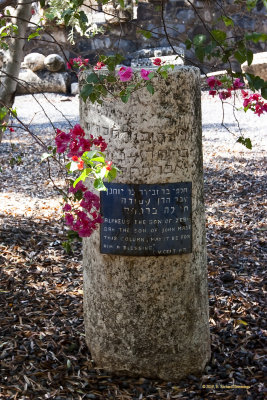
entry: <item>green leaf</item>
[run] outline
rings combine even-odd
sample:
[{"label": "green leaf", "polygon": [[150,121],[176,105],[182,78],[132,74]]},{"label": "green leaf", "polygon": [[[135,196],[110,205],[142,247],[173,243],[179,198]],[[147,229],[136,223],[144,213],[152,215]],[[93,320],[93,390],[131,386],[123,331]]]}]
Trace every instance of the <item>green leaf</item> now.
[{"label": "green leaf", "polygon": [[213,30],[212,29],[211,34],[216,41],[220,43],[223,43],[225,40],[227,36],[227,35],[224,31],[218,30]]},{"label": "green leaf", "polygon": [[247,0],[246,3],[247,10],[250,11],[254,8],[255,8],[257,4],[257,0]]},{"label": "green leaf", "polygon": [[111,181],[116,178],[117,174],[117,169],[115,167],[111,167],[113,168],[109,171],[108,170],[108,174],[106,176],[108,180],[108,182],[112,182]]},{"label": "green leaf", "polygon": [[71,162],[70,162],[65,165],[65,166],[68,171],[70,171],[70,168]]},{"label": "green leaf", "polygon": [[93,157],[95,158],[91,158],[92,163],[93,162],[96,162],[105,163],[105,161],[104,157]]},{"label": "green leaf", "polygon": [[98,153],[97,150],[92,150],[94,151],[88,151],[84,152],[81,158],[83,158],[81,159],[87,162],[90,162],[93,157],[96,157],[94,156]]},{"label": "green leaf", "polygon": [[94,184],[94,188],[99,191],[105,191],[107,190],[104,184],[102,179],[101,178],[97,178],[96,180],[95,178]]},{"label": "green leaf", "polygon": [[29,41],[33,38],[40,36],[39,30],[34,32],[28,36],[28,41]]},{"label": "green leaf", "polygon": [[234,26],[234,22],[231,18],[226,16],[222,16],[222,19],[226,27],[230,26]]},{"label": "green leaf", "polygon": [[246,61],[247,61],[247,56],[246,51],[243,51],[239,50],[235,52],[234,55],[234,56],[239,63],[242,64]]},{"label": "green leaf", "polygon": [[236,321],[238,325],[239,324],[247,326],[249,324],[243,320],[240,319]]},{"label": "green leaf", "polygon": [[108,75],[107,78],[107,80],[109,83],[113,83],[117,81],[116,77],[113,75]]},{"label": "green leaf", "polygon": [[87,83],[99,83],[99,78],[97,74],[95,73],[90,73],[87,77],[86,79]]},{"label": "green leaf", "polygon": [[126,93],[128,94],[124,94],[120,95],[120,97],[123,103],[127,103],[129,99],[130,95],[130,93]]},{"label": "green leaf", "polygon": [[45,18],[51,21],[55,18],[55,16],[52,12],[48,12],[46,13],[45,14]]},{"label": "green leaf", "polygon": [[80,23],[85,24],[89,21],[88,20],[87,16],[83,10],[79,11],[78,15],[78,19]]},{"label": "green leaf", "polygon": [[165,79],[169,78],[168,77],[168,72],[166,70],[163,70],[159,71],[160,75]]},{"label": "green leaf", "polygon": [[146,86],[147,89],[149,93],[153,95],[155,91],[153,86],[149,81]]},{"label": "green leaf", "polygon": [[262,79],[258,76],[256,76],[253,81],[253,85],[256,90],[258,90],[264,87],[265,85],[265,83],[263,79]]},{"label": "green leaf", "polygon": [[245,39],[248,40],[255,42],[253,43],[258,43],[260,41],[267,41],[267,34],[263,33],[260,33],[254,32],[252,33],[246,33],[245,35]]},{"label": "green leaf", "polygon": [[94,86],[91,84],[87,84],[83,86],[81,90],[80,95],[84,102],[86,102],[87,99],[93,91],[94,90]]},{"label": "green leaf", "polygon": [[248,49],[247,52],[247,58],[248,66],[252,64],[253,60],[253,53],[252,51]]},{"label": "green leaf", "polygon": [[75,187],[80,180],[85,181],[85,180],[89,175],[91,171],[91,168],[87,168],[85,169],[84,169],[80,176],[74,181],[73,185],[74,189]]},{"label": "green leaf", "polygon": [[94,103],[97,99],[99,96],[94,92],[93,92],[89,94],[89,98],[92,103]]},{"label": "green leaf", "polygon": [[0,120],[1,120],[7,115],[8,111],[6,107],[2,107],[1,109],[0,107]]},{"label": "green leaf", "polygon": [[206,40],[207,36],[206,38],[206,35],[202,34],[200,34],[196,35],[193,39],[193,44],[196,46],[200,46],[204,44]]},{"label": "green leaf", "polygon": [[202,47],[198,47],[195,49],[195,53],[199,60],[202,62],[204,61],[205,53],[204,48]]},{"label": "green leaf", "polygon": [[137,32],[143,35],[145,38],[150,39],[152,37],[152,33],[148,31],[144,30],[138,30]]},{"label": "green leaf", "polygon": [[192,45],[192,41],[190,39],[186,39],[185,41],[186,49],[189,49],[187,50],[191,49]]},{"label": "green leaf", "polygon": [[245,138],[241,136],[241,137],[238,138],[237,142],[242,144],[247,148],[251,150],[252,148],[252,144],[250,138]]},{"label": "green leaf", "polygon": [[267,85],[261,89],[261,94],[263,98],[267,100]]}]

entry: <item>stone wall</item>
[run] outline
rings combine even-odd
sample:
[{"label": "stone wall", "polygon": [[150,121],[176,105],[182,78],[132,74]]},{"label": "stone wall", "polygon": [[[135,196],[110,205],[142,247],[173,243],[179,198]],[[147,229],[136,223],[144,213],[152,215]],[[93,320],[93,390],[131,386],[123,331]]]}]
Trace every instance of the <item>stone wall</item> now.
[{"label": "stone wall", "polygon": [[[137,5],[129,6],[125,12],[111,7],[102,9],[110,14],[118,13],[122,19],[120,24],[118,18],[106,15],[99,11],[90,14],[91,21],[104,29],[104,33],[89,39],[78,37],[75,46],[70,46],[67,42],[67,34],[64,27],[58,27],[54,30],[49,23],[48,32],[44,36],[46,40],[52,41],[48,33],[56,33],[56,38],[63,47],[66,52],[67,57],[80,55],[89,58],[94,63],[99,53],[111,54],[117,52],[124,54],[129,65],[132,53],[145,48],[164,47],[172,45],[185,49],[185,63],[190,65],[190,61],[197,62],[193,51],[186,50],[184,43],[187,38],[191,39],[196,35],[202,33],[207,34],[204,24],[210,29],[223,29],[227,31],[228,37],[238,37],[245,32],[255,31],[267,33],[266,11],[261,0],[259,0],[256,7],[248,13],[243,5],[234,4],[234,0],[213,1],[209,0],[202,1],[192,0],[193,7],[185,0],[166,0],[164,7],[165,28],[163,24],[158,9],[160,2],[154,0],[150,1],[139,1]],[[48,55],[48,46],[53,48],[53,52],[60,52],[60,47],[55,44],[48,44],[38,39],[28,42],[25,50],[27,54],[33,50]],[[235,23],[235,27],[225,28],[224,23],[218,19],[222,12],[222,6],[225,15],[231,16]],[[253,45],[253,52],[267,51],[267,43],[260,42]],[[216,69],[223,69],[225,65],[215,65],[215,61],[211,61],[208,66],[201,66],[206,73],[212,66]],[[151,39],[146,38],[140,33],[140,29],[146,29],[154,32]],[[166,37],[165,29],[169,36],[169,42]]]}]

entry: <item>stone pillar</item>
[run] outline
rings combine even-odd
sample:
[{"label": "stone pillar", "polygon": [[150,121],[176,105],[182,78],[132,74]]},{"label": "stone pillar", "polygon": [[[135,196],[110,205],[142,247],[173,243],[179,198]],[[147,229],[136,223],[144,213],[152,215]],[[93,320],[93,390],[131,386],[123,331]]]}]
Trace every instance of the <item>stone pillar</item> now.
[{"label": "stone pillar", "polygon": [[[114,182],[124,184],[168,184],[186,182],[192,186],[192,251],[185,254],[157,255],[135,255],[101,254],[100,249],[100,234],[98,230],[91,238],[84,240],[84,310],[86,341],[97,366],[117,374],[136,375],[175,381],[188,375],[201,373],[210,355],[205,234],[205,225],[203,189],[200,74],[198,69],[193,67],[176,67],[167,79],[154,80],[155,93],[152,97],[145,89],[135,93],[126,105],[113,99],[106,100],[101,106],[81,103],[81,122],[86,131],[94,135],[101,134],[108,143],[108,155],[122,170]],[[173,219],[173,229],[177,225]]]}]

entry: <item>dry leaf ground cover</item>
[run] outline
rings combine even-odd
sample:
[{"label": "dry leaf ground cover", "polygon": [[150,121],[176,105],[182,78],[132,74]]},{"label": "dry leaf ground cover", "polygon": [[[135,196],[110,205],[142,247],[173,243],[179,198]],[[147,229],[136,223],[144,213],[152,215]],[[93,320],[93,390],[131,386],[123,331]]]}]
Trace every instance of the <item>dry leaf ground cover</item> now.
[{"label": "dry leaf ground cover", "polygon": [[[82,289],[81,244],[76,244],[73,255],[65,255],[61,245],[65,238],[65,229],[61,219],[60,197],[54,192],[46,166],[40,164],[41,150],[19,128],[10,136],[6,136],[0,147],[0,159],[2,171],[0,175],[0,280],[0,361],[1,365],[0,386],[0,399],[13,400],[130,399],[254,399],[260,400],[264,398],[264,374],[267,370],[266,357],[264,351],[266,325],[264,303],[264,277],[266,261],[266,225],[264,209],[266,182],[266,166],[264,156],[266,148],[266,117],[238,114],[244,133],[253,140],[254,148],[250,151],[235,143],[234,138],[221,127],[221,103],[203,94],[203,133],[206,205],[211,338],[212,342],[212,357],[201,377],[190,376],[180,383],[156,381],[140,377],[135,379],[122,376],[116,377],[96,368],[85,345],[82,304]],[[36,135],[47,143],[53,141],[53,131],[37,103],[30,96],[23,96],[16,99],[19,115],[25,123],[31,123]],[[69,126],[63,115],[73,124],[78,120],[78,99],[49,94],[46,110],[57,127]],[[229,106],[225,108],[227,127],[235,130],[235,121]],[[54,166],[50,171],[55,182],[60,185],[62,178]],[[38,95],[36,99],[44,105],[45,100]]]}]

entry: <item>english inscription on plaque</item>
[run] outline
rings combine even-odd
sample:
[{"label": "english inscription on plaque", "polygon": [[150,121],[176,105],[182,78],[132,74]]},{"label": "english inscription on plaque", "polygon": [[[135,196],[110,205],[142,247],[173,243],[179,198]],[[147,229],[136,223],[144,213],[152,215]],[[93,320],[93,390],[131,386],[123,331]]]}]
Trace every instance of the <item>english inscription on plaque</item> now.
[{"label": "english inscription on plaque", "polygon": [[100,196],[101,202],[101,213],[103,217],[103,222],[100,229],[100,252],[106,254],[128,255],[139,256],[172,255],[192,252],[191,203],[192,182],[178,182],[180,183],[156,184],[130,184],[106,183],[107,191],[103,191]]}]

